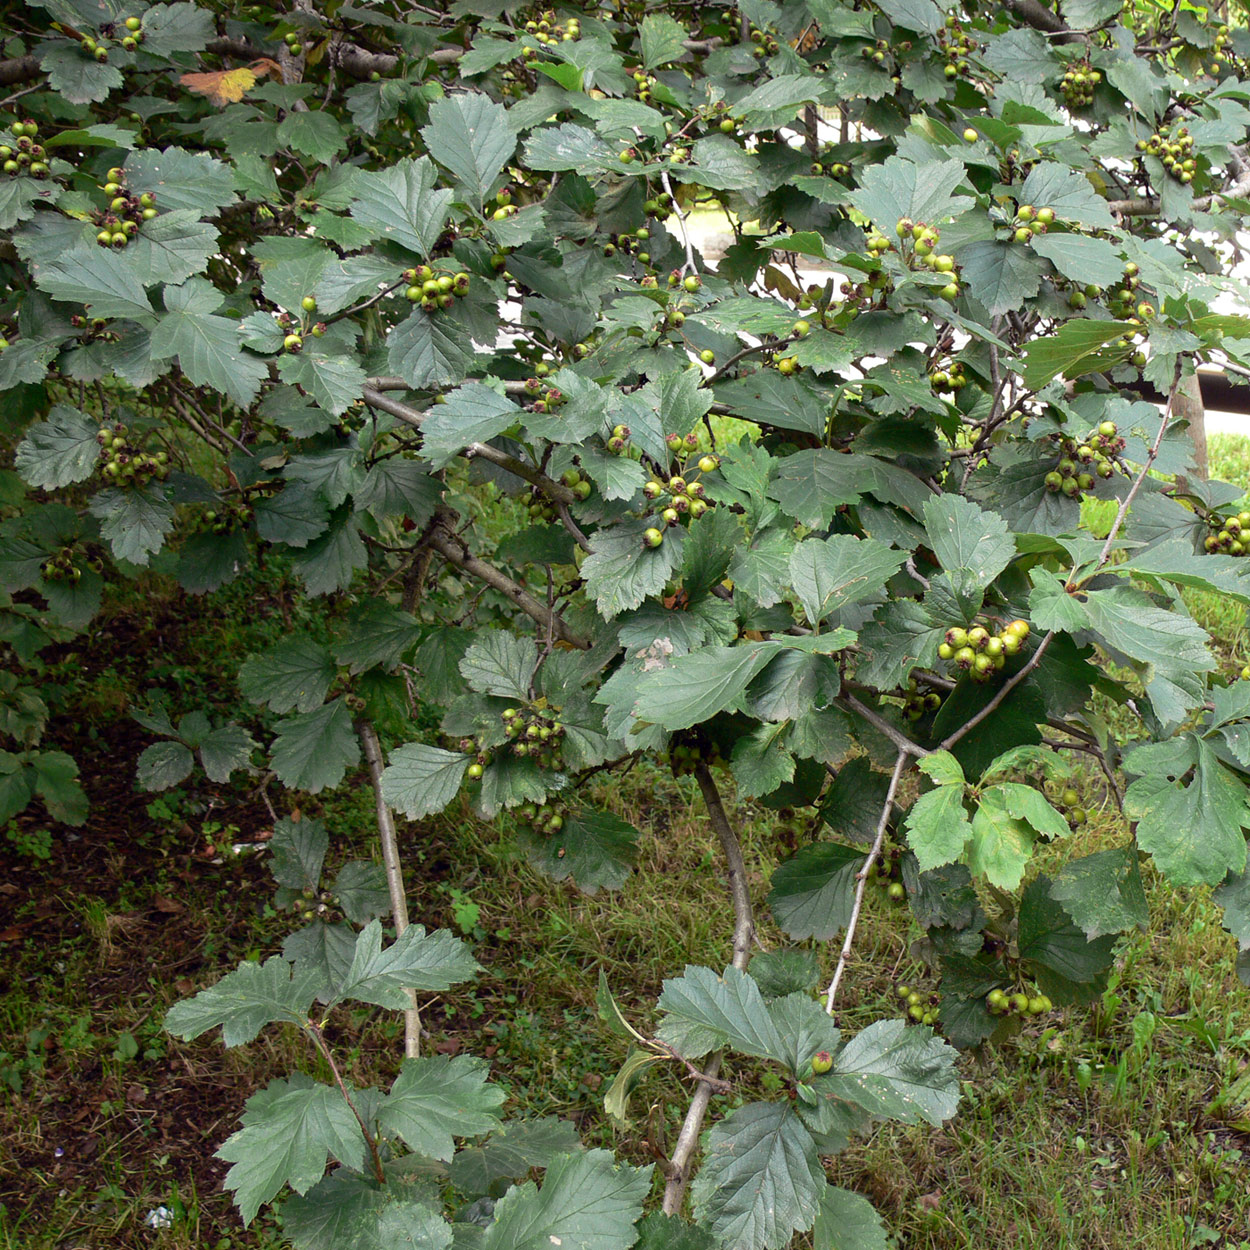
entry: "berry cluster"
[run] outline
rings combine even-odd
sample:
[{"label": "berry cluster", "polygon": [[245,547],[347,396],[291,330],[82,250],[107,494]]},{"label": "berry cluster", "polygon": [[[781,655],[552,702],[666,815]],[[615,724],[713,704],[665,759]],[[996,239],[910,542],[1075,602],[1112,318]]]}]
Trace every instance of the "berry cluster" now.
[{"label": "berry cluster", "polygon": [[1193,154],[1194,140],[1187,127],[1183,125],[1176,129],[1173,136],[1168,136],[1156,131],[1147,139],[1138,140],[1136,145],[1138,152],[1157,157],[1174,179],[1183,184],[1187,184],[1193,181],[1197,167]]},{"label": "berry cluster", "polygon": [[[559,767],[562,759],[561,742],[565,732],[561,722],[549,714],[544,700],[528,709],[516,707],[505,708],[500,715],[514,755],[533,759],[539,768]],[[474,769],[470,764],[469,773]]]},{"label": "berry cluster", "polygon": [[[555,835],[561,831],[565,825],[568,813],[562,805],[555,803],[546,803],[541,805],[533,803],[525,803],[515,810],[519,822],[527,826],[535,834]],[[563,857],[564,851],[560,850],[557,857]]]},{"label": "berry cluster", "polygon": [[632,255],[643,265],[650,264],[650,255],[646,250],[650,233],[648,228],[644,226],[631,233],[613,234],[603,248],[603,256],[610,257],[616,255],[618,251],[625,255]]},{"label": "berry cluster", "polygon": [[1023,992],[1008,993],[996,988],[990,992],[986,999],[986,1007],[992,1015],[999,1016],[1013,1014],[1021,1018],[1041,1015],[1053,1010],[1053,1004],[1047,996],[1039,993],[1032,996]]},{"label": "berry cluster", "polygon": [[[56,553],[48,558],[41,567],[41,575],[45,581],[66,581],[75,583],[79,581],[82,575],[82,567],[75,562],[76,552],[72,546],[64,546]],[[103,568],[103,561],[98,558],[93,558],[86,561],[86,565],[93,571],[99,573]]]},{"label": "berry cluster", "polygon": [[108,211],[94,211],[93,219],[99,228],[96,238],[98,245],[124,249],[143,223],[153,219],[158,215],[155,193],[145,192],[139,195],[127,194],[125,187],[125,171],[120,167],[113,167],[108,171],[107,180],[100,188],[109,200]]},{"label": "berry cluster", "polygon": [[1087,107],[1092,104],[1095,89],[1102,80],[1101,72],[1091,67],[1087,60],[1081,60],[1073,63],[1066,71],[1060,85],[1061,92],[1068,107],[1075,110]]},{"label": "berry cluster", "polygon": [[[715,505],[705,497],[705,486],[698,478],[692,481],[683,473],[676,473],[665,481],[653,477],[642,488],[647,499],[659,505],[658,516],[666,528],[677,525],[685,514],[695,521]],[[651,527],[645,530],[643,538],[644,546],[653,549],[663,544],[663,529]],[[700,476],[713,472],[719,467],[718,457],[709,454],[700,458],[695,466]],[[670,438],[678,440],[674,446],[685,445],[688,440],[673,434]]]},{"label": "berry cluster", "polygon": [[1018,243],[1026,243],[1036,234],[1045,234],[1055,219],[1055,214],[1053,208],[1045,207],[1039,209],[1030,204],[1019,205],[1012,227],[1012,240]]},{"label": "berry cluster", "polygon": [[330,910],[339,904],[338,896],[326,890],[316,890],[311,887],[306,887],[288,904],[291,910],[299,913],[303,920],[310,921],[319,917],[323,920],[330,919]]},{"label": "berry cluster", "polygon": [[964,32],[956,16],[952,14],[946,18],[944,28],[939,30],[937,38],[947,63],[943,71],[947,79],[954,79],[962,75],[966,75],[969,69],[968,57],[977,50],[979,44]]},{"label": "berry cluster", "polygon": [[570,469],[563,474],[561,479],[564,485],[571,489],[576,498],[581,501],[587,500],[592,492],[592,485],[590,481],[582,476],[578,469]]},{"label": "berry cluster", "polygon": [[935,393],[947,392],[956,393],[967,384],[963,363],[956,360],[945,366],[933,369],[928,375],[931,386]]},{"label": "berry cluster", "polygon": [[651,89],[656,85],[657,79],[640,68],[633,72],[632,77],[635,84],[636,96],[640,102],[647,102],[651,96]]},{"label": "berry cluster", "polygon": [[938,647],[938,658],[953,663],[959,669],[968,673],[973,681],[988,681],[994,673],[1004,668],[1007,657],[1018,654],[1030,632],[1029,622],[1019,619],[1006,624],[998,633],[991,633],[985,626],[975,625],[970,628],[954,626],[947,630],[944,640]]},{"label": "berry cluster", "polygon": [[297,55],[301,52],[303,44],[303,38],[298,32],[290,31],[284,35],[284,41],[289,52],[293,55]]},{"label": "berry cluster", "polygon": [[1115,473],[1115,460],[1125,448],[1125,440],[1119,435],[1115,422],[1103,421],[1082,443],[1070,438],[1063,438],[1060,444],[1061,456],[1056,469],[1045,475],[1045,488],[1053,493],[1062,493],[1073,500],[1079,500],[1083,491],[1091,490],[1094,485],[1094,474],[1107,480]]},{"label": "berry cluster", "polygon": [[526,411],[539,412],[553,412],[566,401],[566,396],[558,389],[554,387],[545,387],[541,377],[529,377],[524,384],[526,394],[532,397],[532,402],[526,405]]},{"label": "berry cluster", "polygon": [[667,758],[672,772],[675,777],[692,774],[700,761],[711,767],[723,766],[725,762],[717,743],[692,734],[687,734],[670,746]]},{"label": "berry cluster", "polygon": [[[910,264],[914,267],[922,267],[945,277],[947,284],[939,292],[942,297],[949,300],[955,299],[960,293],[954,257],[936,252],[940,237],[939,228],[920,222],[913,222],[908,218],[901,218],[896,225],[896,233],[904,250],[910,242]],[[878,254],[889,248],[890,244],[880,236],[869,240],[870,249]]]},{"label": "berry cluster", "polygon": [[920,720],[923,716],[936,712],[942,704],[942,696],[935,691],[924,692],[919,689],[914,679],[910,679],[906,690],[903,694],[904,705],[903,709],[906,719],[913,722]]},{"label": "berry cluster", "polygon": [[471,287],[471,277],[467,272],[445,273],[437,274],[428,264],[404,270],[403,277],[409,284],[404,293],[407,300],[412,303],[419,303],[424,312],[431,313],[452,307],[456,299],[466,297]]},{"label": "berry cluster", "polygon": [[779,44],[776,38],[767,31],[752,27],[749,36],[752,46],[752,54],[759,59],[766,55],[775,54],[779,48]]},{"label": "berry cluster", "polygon": [[1069,786],[1052,795],[1052,799],[1056,806],[1065,814],[1069,824],[1074,829],[1086,824],[1087,813],[1081,802],[1079,793]]},{"label": "berry cluster", "polygon": [[873,866],[867,879],[876,882],[889,900],[895,903],[902,903],[906,897],[906,890],[901,879],[901,865],[903,854],[902,848],[888,846],[883,849],[880,857]]},{"label": "berry cluster", "polygon": [[865,45],[860,50],[861,57],[883,67],[890,51],[890,43],[883,39],[879,39],[872,45]]},{"label": "berry cluster", "polygon": [[286,352],[297,354],[302,351],[304,330],[316,338],[323,336],[327,328],[324,321],[309,325],[310,317],[318,310],[315,296],[307,295],[301,299],[301,318],[299,322],[289,313],[285,311],[280,312],[276,319],[277,323],[286,333],[283,342],[283,348]]},{"label": "berry cluster", "polygon": [[1228,47],[1230,40],[1230,29],[1228,25],[1222,24],[1217,27],[1212,56],[1211,73],[1218,73],[1228,59]]},{"label": "berry cluster", "polygon": [[241,501],[224,504],[220,510],[210,508],[200,515],[200,530],[205,533],[224,534],[248,527],[252,519],[253,511],[249,505]]},{"label": "berry cluster", "polygon": [[45,179],[49,173],[49,167],[45,159],[46,153],[43,146],[35,142],[38,132],[38,124],[32,121],[17,121],[10,126],[9,132],[13,137],[12,143],[6,140],[0,144],[0,161],[5,174],[14,177],[25,173],[36,179]]},{"label": "berry cluster", "polygon": [[544,45],[577,41],[580,37],[580,20],[575,16],[570,17],[564,25],[560,23],[554,10],[549,9],[539,12],[535,18],[526,21],[523,29],[539,43]]},{"label": "berry cluster", "polygon": [[[89,57],[100,63],[107,63],[109,59],[108,38],[117,38],[117,28],[113,23],[100,27],[100,36],[99,40],[87,34],[80,35],[80,50]],[[144,41],[141,19],[135,15],[124,20],[125,33],[118,41],[123,49],[129,52],[135,51]]]},{"label": "berry cluster", "polygon": [[1203,539],[1204,549],[1209,553],[1221,553],[1234,556],[1240,556],[1250,553],[1250,512],[1241,512],[1223,517],[1213,513],[1208,515],[1207,522],[1212,532]]},{"label": "berry cluster", "polygon": [[843,178],[849,175],[851,171],[848,164],[831,158],[831,153],[822,153],[821,158],[813,162],[810,167],[810,172],[814,175],[826,175],[836,178]]},{"label": "berry cluster", "polygon": [[906,984],[896,986],[896,994],[905,1008],[905,1018],[922,1025],[933,1026],[937,1024],[941,997],[937,992],[924,993]]},{"label": "berry cluster", "polygon": [[75,314],[70,316],[70,322],[73,327],[81,331],[80,340],[85,343],[96,341],[117,341],[120,336],[117,332],[106,328],[109,324],[106,318],[88,318],[81,315]]},{"label": "berry cluster", "polygon": [[111,427],[101,428],[96,437],[101,449],[99,454],[100,472],[105,479],[115,485],[143,486],[152,479],[164,480],[169,474],[169,457],[165,449],[151,454],[137,449],[126,440],[127,426],[119,423]]}]

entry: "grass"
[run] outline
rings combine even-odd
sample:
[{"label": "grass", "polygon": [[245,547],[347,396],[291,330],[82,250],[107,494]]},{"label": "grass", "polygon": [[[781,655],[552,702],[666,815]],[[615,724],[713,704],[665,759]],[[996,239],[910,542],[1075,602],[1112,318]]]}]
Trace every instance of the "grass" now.
[{"label": "grass", "polygon": [[[242,1231],[219,1187],[224,1167],[211,1159],[249,1093],[291,1067],[318,1070],[297,1036],[272,1029],[258,1044],[226,1053],[214,1038],[182,1046],[159,1029],[166,1006],[243,958],[277,950],[290,922],[274,913],[262,856],[209,860],[198,852],[232,826],[255,827],[239,796],[186,789],[136,802],[123,784],[112,794],[130,841],[119,843],[112,820],[71,847],[54,831],[52,862],[39,858],[40,841],[5,840],[0,849],[28,896],[10,909],[22,940],[0,934],[6,991],[0,1009],[0,1250],[96,1247],[268,1249],[280,1243],[272,1216]],[[872,1197],[906,1250],[1129,1250],[1185,1250],[1206,1245],[1250,1250],[1250,993],[1235,979],[1235,948],[1206,889],[1175,891],[1145,868],[1151,926],[1120,941],[1110,985],[1092,1006],[1033,1021],[1011,1039],[962,1058],[962,1111],[944,1128],[884,1126],[829,1162],[830,1179]],[[574,1121],[587,1144],[608,1146],[635,1163],[650,1162],[649,1137],[675,1134],[689,1091],[679,1072],[654,1069],[633,1094],[631,1125],[613,1125],[601,1101],[628,1049],[596,1016],[595,987],[601,969],[630,1020],[651,1030],[662,981],[689,963],[724,964],[731,921],[717,847],[691,783],[639,769],[604,798],[642,830],[637,870],[621,892],[587,896],[539,877],[510,828],[483,825],[456,809],[404,833],[413,918],[466,934],[485,970],[476,982],[422,1004],[430,1047],[487,1056],[508,1094],[507,1115],[557,1115]],[[913,945],[922,936],[901,911],[872,890],[839,1016],[848,1033],[897,1010],[893,986],[931,981]],[[762,907],[772,866],[811,836],[805,816],[733,803],[765,943],[779,942]],[[338,1021],[335,1037],[348,1079],[361,1084],[391,1079],[402,1047],[396,1021],[367,1009]],[[1092,816],[1080,834],[1043,850],[1035,867],[1053,873],[1068,857],[1123,843],[1127,835],[1096,776],[1073,760],[1071,778]],[[227,614],[186,625],[182,654],[238,656],[281,631],[280,620],[252,621],[243,589]],[[359,786],[305,809],[328,820],[338,857],[374,850],[370,794]],[[136,666],[121,652],[82,675],[101,734],[140,684]],[[1242,605],[1187,591],[1187,601],[1231,665],[1249,659]],[[1250,440],[1212,437],[1212,474],[1250,486]],[[731,1073],[739,1089],[713,1104],[719,1115],[768,1084],[749,1064]],[[200,694],[175,673],[168,683],[188,704]],[[230,714],[233,694],[216,684],[217,715]],[[1116,708],[1117,728],[1135,731],[1130,712]],[[163,1207],[169,1227],[144,1223]],[[819,951],[826,976],[835,952]]]}]

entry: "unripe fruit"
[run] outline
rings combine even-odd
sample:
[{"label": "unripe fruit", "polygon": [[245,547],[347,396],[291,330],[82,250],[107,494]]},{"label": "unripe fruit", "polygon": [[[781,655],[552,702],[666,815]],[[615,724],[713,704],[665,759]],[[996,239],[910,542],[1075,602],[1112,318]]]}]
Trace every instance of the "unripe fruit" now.
[{"label": "unripe fruit", "polygon": [[138,31],[141,27],[142,23],[140,18],[136,16],[132,16],[126,19],[125,25],[127,29],[132,32]]},{"label": "unripe fruit", "polygon": [[709,473],[715,471],[719,466],[719,461],[717,457],[709,455],[701,458],[698,463],[699,470],[703,473]]},{"label": "unripe fruit", "polygon": [[692,274],[687,276],[682,283],[683,288],[689,293],[693,293],[697,291],[701,288],[702,284],[700,277]]},{"label": "unripe fruit", "polygon": [[663,535],[660,530],[652,527],[644,530],[643,540],[646,547],[653,549],[658,548],[663,542]]},{"label": "unripe fruit", "polygon": [[305,296],[301,302],[301,307],[304,312],[311,313],[316,311],[317,305],[316,299],[312,296]]},{"label": "unripe fruit", "polygon": [[792,328],[792,334],[797,338],[801,338],[805,337],[810,333],[811,327],[809,322],[805,320],[800,320],[795,322]]},{"label": "unripe fruit", "polygon": [[1029,997],[1025,994],[1018,992],[1010,996],[1010,1004],[1012,1009],[1018,1014],[1022,1015],[1027,1013],[1029,1004]]},{"label": "unripe fruit", "polygon": [[979,136],[977,131],[970,127],[964,130],[963,135],[964,140],[970,143],[976,141]]},{"label": "unripe fruit", "polygon": [[709,365],[713,364],[715,361],[715,353],[710,349],[705,349],[700,352],[700,359],[702,363]]},{"label": "unripe fruit", "polygon": [[299,351],[302,346],[302,337],[297,334],[289,334],[284,338],[283,345],[287,351],[295,352]]},{"label": "unripe fruit", "polygon": [[887,889],[887,894],[890,899],[894,901],[900,901],[904,899],[906,892],[905,888],[901,882],[891,882]]},{"label": "unripe fruit", "polygon": [[1053,209],[1048,207],[1038,210],[1036,219],[1040,224],[1048,226],[1054,222],[1055,218],[1055,214]]},{"label": "unripe fruit", "polygon": [[824,1074],[832,1070],[833,1064],[833,1059],[831,1054],[827,1051],[822,1050],[816,1053],[811,1060],[811,1069],[814,1075],[819,1075]]},{"label": "unripe fruit", "polygon": [[482,765],[475,763],[471,763],[466,770],[466,776],[471,780],[477,780],[481,778],[484,771]]}]

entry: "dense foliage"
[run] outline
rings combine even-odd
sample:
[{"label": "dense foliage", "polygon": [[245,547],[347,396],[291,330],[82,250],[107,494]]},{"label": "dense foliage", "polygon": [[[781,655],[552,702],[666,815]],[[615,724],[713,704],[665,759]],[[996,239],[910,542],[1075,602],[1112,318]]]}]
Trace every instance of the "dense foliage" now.
[{"label": "dense foliage", "polygon": [[[1250,603],[1239,491],[1197,478],[1175,398],[1200,359],[1244,369],[1250,319],[1219,311],[1246,207],[1250,37],[1189,6],[1124,17],[1119,0],[944,7],[934,0],[555,8],[499,3],[259,6],[48,0],[9,16],[0,105],[3,420],[17,447],[0,542],[6,647],[0,817],[36,803],[71,824],[87,810],[73,760],[41,744],[48,717],[39,651],[93,621],[112,582],[147,567],[205,596],[262,560],[329,604],[326,620],[242,664],[240,688],[263,711],[251,729],[157,702],[135,715],[158,738],[137,763],[147,789],[267,767],[289,789],[316,795],[368,764],[393,888],[369,865],[351,865],[323,891],[326,830],[312,819],[280,821],[274,843],[279,900],[310,922],[263,964],[247,964],[170,1014],[171,1030],[242,1044],[276,1021],[303,1029],[334,1081],[296,1075],[255,1094],[222,1153],[245,1220],[284,1192],[284,1231],[297,1246],[782,1246],[811,1228],[817,1247],[880,1247],[885,1233],[865,1200],[827,1184],[821,1161],[879,1118],[941,1122],[956,1112],[955,1052],[1100,991],[1118,933],[1146,922],[1142,857],[1178,886],[1215,885],[1250,979],[1250,679],[1221,669],[1179,593],[1194,586]],[[655,1061],[685,1064],[697,1089],[679,1138],[653,1178],[547,1123],[499,1124],[500,1092],[476,1059],[410,1056],[389,1091],[348,1089],[322,1031],[332,1009],[350,1000],[400,1010],[474,972],[460,941],[406,924],[390,812],[418,820],[465,796],[481,819],[519,823],[537,866],[588,891],[627,886],[638,830],[590,802],[583,781],[646,757],[694,776],[725,850],[737,923],[725,972],[692,966],[665,985],[656,1036],[634,1031],[601,985],[601,1010],[638,1044],[607,1101],[624,1118],[629,1089]],[[941,1004],[906,994],[908,1015],[842,1039],[832,1016],[870,878],[908,907],[941,987]],[[768,902],[791,947],[754,958],[751,899],[717,774],[748,799],[818,810],[825,834],[776,867]],[[1086,818],[1064,780],[1068,751],[1096,758],[1126,819],[1123,844],[1072,860],[1052,879],[1029,868],[1033,852]],[[781,1078],[714,1124],[693,1167],[704,1116],[733,1054],[774,1067]],[[713,265],[694,246],[705,205],[726,210],[727,245]],[[690,1227],[642,1214],[654,1179],[677,1218],[690,1180]]]}]

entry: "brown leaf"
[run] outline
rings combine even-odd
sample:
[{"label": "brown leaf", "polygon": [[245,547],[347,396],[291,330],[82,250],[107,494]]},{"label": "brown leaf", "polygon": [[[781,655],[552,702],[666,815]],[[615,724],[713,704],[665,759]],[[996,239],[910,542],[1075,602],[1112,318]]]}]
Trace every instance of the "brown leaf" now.
[{"label": "brown leaf", "polygon": [[12,926],[0,931],[0,941],[8,942],[21,940],[23,937],[23,932],[21,928],[17,926]]},{"label": "brown leaf", "polygon": [[278,63],[268,58],[260,58],[248,66],[226,70],[183,74],[178,81],[190,90],[207,98],[218,107],[241,100],[260,78],[271,74],[281,79],[281,68]]},{"label": "brown leaf", "polygon": [[184,909],[182,904],[173,899],[163,896],[156,896],[153,901],[153,907],[159,911],[168,914],[175,914],[180,912]]},{"label": "brown leaf", "polygon": [[461,1040],[457,1038],[451,1038],[437,1042],[434,1048],[437,1053],[455,1056],[461,1048],[462,1044]]}]

